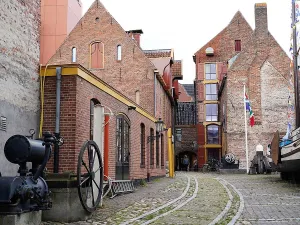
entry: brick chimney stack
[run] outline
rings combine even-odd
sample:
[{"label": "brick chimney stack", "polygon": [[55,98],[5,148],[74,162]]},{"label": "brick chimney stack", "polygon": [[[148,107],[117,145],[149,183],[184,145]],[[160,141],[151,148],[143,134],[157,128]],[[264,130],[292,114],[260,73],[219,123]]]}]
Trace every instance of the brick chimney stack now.
[{"label": "brick chimney stack", "polygon": [[268,34],[268,26],[267,9],[267,4],[265,3],[256,3],[255,6],[255,32],[257,36],[264,36]]},{"label": "brick chimney stack", "polygon": [[140,29],[138,30],[130,30],[125,32],[130,36],[130,38],[134,39],[137,43],[140,48],[140,37],[142,33],[143,35],[143,31]]}]

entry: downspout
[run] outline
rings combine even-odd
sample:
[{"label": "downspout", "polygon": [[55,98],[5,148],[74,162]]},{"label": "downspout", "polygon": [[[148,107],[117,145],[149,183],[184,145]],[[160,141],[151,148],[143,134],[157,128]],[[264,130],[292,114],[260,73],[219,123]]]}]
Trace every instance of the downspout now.
[{"label": "downspout", "polygon": [[[61,75],[62,69],[61,67],[57,67],[56,70],[56,111],[55,130],[55,136],[58,140],[60,137],[60,115],[61,97]],[[59,147],[58,142],[55,142],[54,147],[54,173],[58,173],[59,171]]]},{"label": "downspout", "polygon": [[157,84],[156,77],[156,73],[154,70],[154,117],[156,117],[157,104],[156,101],[156,88]]}]

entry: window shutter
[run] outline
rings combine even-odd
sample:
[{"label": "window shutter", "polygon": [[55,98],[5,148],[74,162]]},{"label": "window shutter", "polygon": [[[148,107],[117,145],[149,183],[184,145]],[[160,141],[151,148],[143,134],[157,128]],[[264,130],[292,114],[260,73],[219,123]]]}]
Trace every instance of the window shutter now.
[{"label": "window shutter", "polygon": [[198,63],[198,69],[197,67],[198,76],[198,80],[204,80],[204,65],[206,64],[202,63]]},{"label": "window shutter", "polygon": [[198,86],[198,98],[199,96],[198,100],[203,101],[205,100],[204,91],[204,84],[203,83],[199,83]]},{"label": "window shutter", "polygon": [[220,82],[222,79],[222,75],[223,77],[222,73],[223,67],[223,63],[222,62],[218,62],[217,65],[217,77]]},{"label": "window shutter", "polygon": [[198,111],[199,118],[199,122],[204,122],[205,120],[204,119],[205,113],[204,112],[204,108],[205,108],[203,103],[199,103],[198,106],[199,110]]}]

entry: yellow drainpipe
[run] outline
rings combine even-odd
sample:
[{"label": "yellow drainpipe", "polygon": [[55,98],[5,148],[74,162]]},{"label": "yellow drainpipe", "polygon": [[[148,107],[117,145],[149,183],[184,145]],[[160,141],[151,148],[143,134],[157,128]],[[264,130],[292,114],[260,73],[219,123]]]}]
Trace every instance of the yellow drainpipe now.
[{"label": "yellow drainpipe", "polygon": [[174,151],[174,145],[172,143],[172,130],[170,127],[168,130],[168,152],[169,168],[169,177],[174,177],[174,153],[173,155]]}]

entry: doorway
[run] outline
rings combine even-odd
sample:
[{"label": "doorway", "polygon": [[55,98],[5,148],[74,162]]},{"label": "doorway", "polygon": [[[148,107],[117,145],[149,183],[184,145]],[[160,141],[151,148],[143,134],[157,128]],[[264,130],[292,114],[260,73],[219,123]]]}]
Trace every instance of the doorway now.
[{"label": "doorway", "polygon": [[214,159],[218,160],[219,162],[220,158],[220,149],[218,148],[208,148],[207,151],[207,160]]},{"label": "doorway", "polygon": [[197,170],[198,166],[197,159],[197,154],[193,152],[187,151],[179,153],[176,157],[176,161],[175,170],[180,171],[184,170],[183,161],[184,156],[186,155],[188,157],[189,161],[189,171],[193,171]]},{"label": "doorway", "polygon": [[118,180],[128,180],[129,178],[129,165],[130,147],[129,143],[130,141],[129,136],[130,128],[130,124],[128,118],[123,115],[118,115],[117,117],[116,138],[116,174],[115,179]]}]

